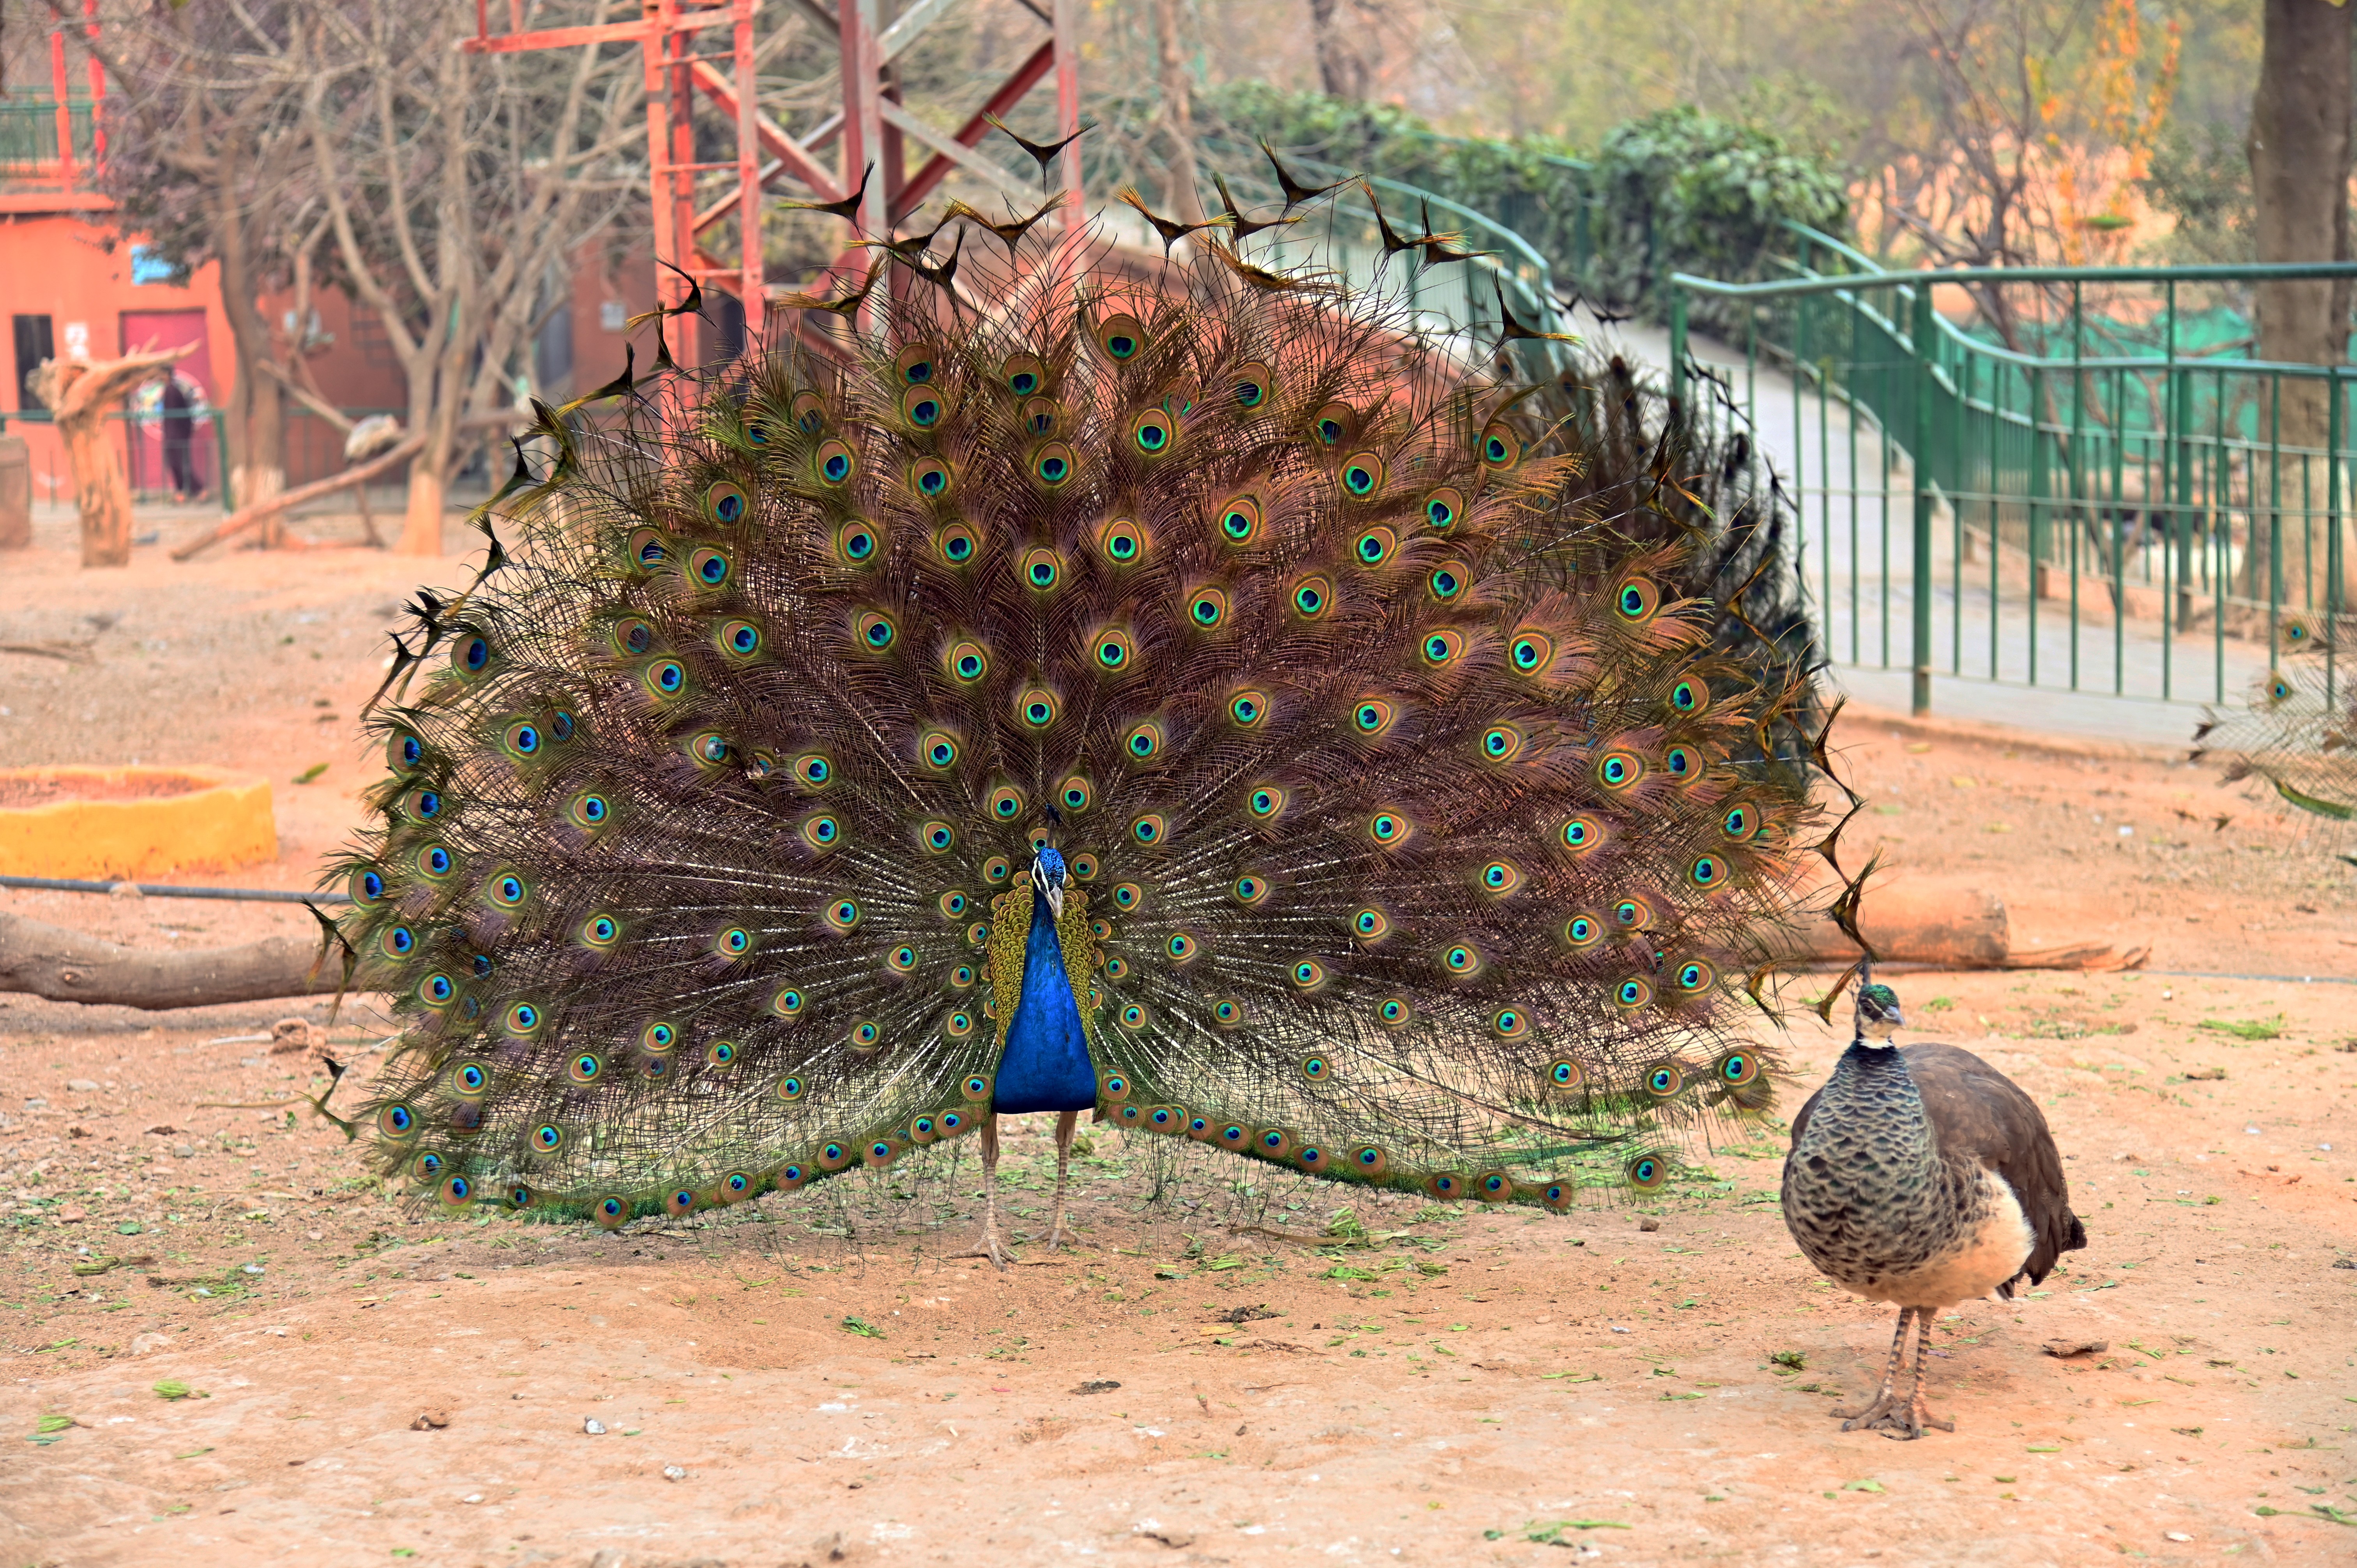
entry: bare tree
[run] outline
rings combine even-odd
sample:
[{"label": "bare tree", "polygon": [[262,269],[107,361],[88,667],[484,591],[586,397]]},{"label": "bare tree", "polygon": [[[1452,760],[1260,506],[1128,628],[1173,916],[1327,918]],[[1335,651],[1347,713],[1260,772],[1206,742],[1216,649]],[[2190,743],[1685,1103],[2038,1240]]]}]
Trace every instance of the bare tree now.
[{"label": "bare tree", "polygon": [[1168,178],[1164,181],[1165,205],[1183,223],[1201,223],[1205,215],[1195,184],[1197,145],[1192,115],[1192,84],[1182,57],[1180,0],[1153,0],[1157,56],[1157,75],[1162,101],[1162,129],[1170,145]]},{"label": "bare tree", "polygon": [[[344,0],[310,6],[301,31],[308,81],[302,113],[318,188],[347,286],[381,318],[407,382],[408,429],[425,443],[412,468],[402,551],[439,553],[446,488],[466,449],[466,422],[513,403],[512,373],[547,318],[544,285],[576,248],[645,192],[642,69],[636,46],[596,46],[554,51],[477,57],[456,47],[473,21],[468,7],[408,0]],[[574,19],[593,24],[638,10],[617,0],[592,0]]]}]

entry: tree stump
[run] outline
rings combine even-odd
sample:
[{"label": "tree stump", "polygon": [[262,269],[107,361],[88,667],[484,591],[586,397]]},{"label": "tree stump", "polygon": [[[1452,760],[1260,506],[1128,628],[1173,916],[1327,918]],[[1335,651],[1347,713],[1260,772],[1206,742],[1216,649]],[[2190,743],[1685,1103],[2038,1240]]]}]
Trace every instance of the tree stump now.
[{"label": "tree stump", "polygon": [[81,529],[83,567],[129,565],[131,547],[131,499],[123,464],[105,435],[105,418],[121,398],[158,371],[194,351],[193,344],[172,349],[140,353],[108,361],[45,360],[30,376],[31,389],[53,415],[73,476]]}]

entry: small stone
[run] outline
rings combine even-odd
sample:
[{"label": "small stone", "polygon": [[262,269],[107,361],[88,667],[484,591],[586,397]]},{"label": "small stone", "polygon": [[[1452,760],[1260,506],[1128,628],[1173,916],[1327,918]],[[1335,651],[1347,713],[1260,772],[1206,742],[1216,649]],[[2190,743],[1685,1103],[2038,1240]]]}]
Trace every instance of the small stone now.
[{"label": "small stone", "polygon": [[306,1231],[306,1239],[315,1242],[323,1240],[324,1232],[316,1229]]},{"label": "small stone", "polygon": [[662,1473],[666,1479],[674,1482],[684,1481],[689,1474],[683,1467],[674,1465],[664,1466]]},{"label": "small stone", "polygon": [[110,897],[120,899],[140,899],[145,896],[137,883],[129,881],[119,881],[112,884],[108,890]]},{"label": "small stone", "polygon": [[70,1091],[77,1093],[93,1093],[99,1090],[100,1086],[96,1081],[85,1079],[75,1079],[69,1080],[67,1087]]},{"label": "small stone", "polygon": [[1660,1221],[1651,1218],[1644,1218],[1640,1219],[1638,1228],[1641,1232],[1658,1232],[1661,1229]]},{"label": "small stone", "polygon": [[583,1430],[587,1434],[594,1435],[604,1434],[607,1431],[606,1426],[595,1418],[585,1419]]},{"label": "small stone", "polygon": [[183,1159],[193,1158],[196,1153],[195,1149],[191,1144],[182,1144],[175,1146],[173,1153],[175,1157]]},{"label": "small stone", "polygon": [[2186,1543],[2192,1541],[2194,1538],[2190,1533],[2173,1530],[2165,1532],[2165,1538],[2172,1542]]},{"label": "small stone", "polygon": [[2074,1339],[2057,1338],[2047,1340],[2042,1347],[2047,1355],[2065,1359],[2086,1354],[2100,1354],[2109,1349],[2108,1341],[2094,1339]]},{"label": "small stone", "polygon": [[411,1430],[416,1431],[437,1430],[445,1428],[449,1424],[449,1416],[447,1411],[439,1408],[421,1412],[411,1423]]},{"label": "small stone", "polygon": [[168,1337],[161,1332],[152,1331],[136,1336],[129,1344],[129,1353],[134,1356],[144,1356],[167,1348],[169,1343]]},{"label": "small stone", "polygon": [[482,1494],[477,1493],[468,1495],[458,1500],[465,1504],[480,1504],[484,1499]]}]

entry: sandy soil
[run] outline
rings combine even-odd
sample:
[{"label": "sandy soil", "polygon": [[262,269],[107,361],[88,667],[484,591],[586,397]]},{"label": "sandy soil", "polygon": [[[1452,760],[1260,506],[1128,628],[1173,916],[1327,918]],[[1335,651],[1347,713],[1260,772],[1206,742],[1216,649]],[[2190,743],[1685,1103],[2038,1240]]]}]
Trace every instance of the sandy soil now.
[{"label": "sandy soil", "polygon": [[[1086,1249],[999,1273],[948,1257],[968,1236],[973,1165],[911,1174],[912,1197],[821,1191],[615,1237],[388,1204],[339,1134],[289,1097],[326,1082],[314,1057],[255,1039],[297,1003],[153,1015],[0,997],[0,1561],[63,1564],[253,1562],[768,1565],[913,1559],[1031,1563],[1103,1553],[1143,1562],[1764,1562],[2347,1561],[2357,1543],[2357,1109],[2356,875],[2276,814],[2168,755],[2097,751],[1855,714],[1844,732],[1869,811],[1857,826],[1908,875],[1996,887],[2012,907],[2017,942],[2151,944],[2147,972],[1896,975],[1918,1033],[1967,1044],[2025,1084],[2053,1121],[2092,1243],[2025,1302],[1968,1304],[1941,1326],[1932,1400],[1959,1428],[1910,1444],[1841,1432],[1825,1411],[1878,1374],[1889,1319],[1813,1277],[1775,1213],[1781,1122],[1705,1155],[1704,1176],[1644,1206],[1554,1216],[1359,1201],[1369,1245],[1308,1243],[1350,1192],[1305,1181],[1232,1189],[1236,1168],[1103,1132],[1076,1167]],[[12,762],[202,761],[253,768],[277,786],[281,857],[206,879],[293,887],[344,832],[370,773],[353,718],[379,675],[382,629],[415,564],[366,552],[253,554],[85,575],[47,522],[36,551],[5,564],[0,641],[90,640],[91,664],[0,654],[0,754]],[[300,909],[0,892],[0,908],[137,942],[212,944],[309,925]],[[1009,1145],[1020,1227],[1041,1222],[1050,1169],[1041,1126]],[[1795,1105],[1841,1043],[1805,1015],[1784,1040]],[[369,1071],[378,1018],[349,1007],[325,1048]],[[2058,1359],[2048,1340],[2107,1347]]]}]

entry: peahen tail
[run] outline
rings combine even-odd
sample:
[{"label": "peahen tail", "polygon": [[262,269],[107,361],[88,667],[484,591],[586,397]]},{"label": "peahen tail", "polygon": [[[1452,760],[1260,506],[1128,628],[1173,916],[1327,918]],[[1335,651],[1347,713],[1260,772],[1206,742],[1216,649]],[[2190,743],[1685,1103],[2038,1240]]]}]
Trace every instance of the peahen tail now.
[{"label": "peahen tail", "polygon": [[2282,804],[2321,824],[2357,823],[2357,683],[2352,681],[2351,652],[2357,645],[2357,617],[2342,617],[2337,623],[2324,617],[2296,613],[2286,618],[2276,632],[2282,652],[2276,667],[2258,679],[2244,709],[2222,714],[2211,710],[2196,731],[2193,757],[2223,756],[2229,783],[2255,777],[2269,785]]},{"label": "peahen tail", "polygon": [[370,798],[379,823],[342,867],[356,902],[342,929],[404,1026],[371,1111],[383,1169],[420,1193],[624,1220],[721,1204],[917,1155],[992,1113],[1030,998],[1066,984],[1100,1117],[1346,1182],[1565,1208],[1586,1187],[1657,1188],[1674,1173],[1664,1130],[1765,1104],[1772,1062],[1737,1027],[1793,902],[1808,837],[1812,645],[1767,497],[1616,361],[1531,387],[1469,372],[1388,296],[1268,286],[1217,260],[1146,283],[1022,236],[945,288],[873,296],[874,326],[842,328],[840,358],[780,346],[708,375],[647,382],[610,422],[544,414],[547,470],[498,502],[485,577],[453,602],[421,598],[414,671],[377,711],[389,774]]}]

